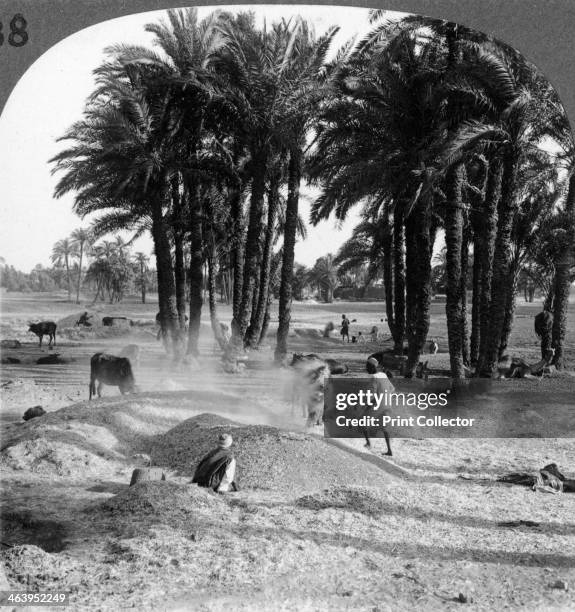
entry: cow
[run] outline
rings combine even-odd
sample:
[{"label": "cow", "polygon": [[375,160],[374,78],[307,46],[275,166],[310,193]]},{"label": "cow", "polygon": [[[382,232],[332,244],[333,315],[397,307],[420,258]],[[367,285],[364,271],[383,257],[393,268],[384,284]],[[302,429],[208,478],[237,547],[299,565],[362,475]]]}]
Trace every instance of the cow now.
[{"label": "cow", "polygon": [[56,331],[57,327],[56,323],[49,321],[44,321],[42,322],[29,324],[29,329],[28,331],[33,333],[39,337],[39,346],[41,347],[44,334],[49,336],[49,346],[53,345],[56,346]]},{"label": "cow", "polygon": [[120,357],[125,357],[129,359],[131,364],[135,367],[138,367],[139,365],[141,350],[139,346],[135,344],[130,344],[123,348],[120,353]]},{"label": "cow", "polygon": [[119,357],[103,353],[95,353],[91,359],[91,364],[89,394],[89,401],[96,392],[96,380],[100,381],[97,388],[98,397],[101,397],[101,391],[104,384],[114,386],[118,386],[122,395],[128,392],[132,393],[136,391],[135,382],[130,362],[128,358],[124,357]]}]

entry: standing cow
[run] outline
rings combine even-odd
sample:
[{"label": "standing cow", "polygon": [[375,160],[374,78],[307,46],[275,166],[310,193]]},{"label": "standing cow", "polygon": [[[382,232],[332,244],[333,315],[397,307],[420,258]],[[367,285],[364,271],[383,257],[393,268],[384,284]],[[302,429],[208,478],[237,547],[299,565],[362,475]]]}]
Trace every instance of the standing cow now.
[{"label": "standing cow", "polygon": [[[122,395],[126,393],[131,393],[136,392],[135,381],[129,359],[125,357],[119,357],[103,353],[95,353],[91,359],[91,365],[89,395],[90,401],[97,390],[98,397],[101,397],[101,391],[104,384],[114,386],[118,386]],[[96,380],[98,379],[99,383],[96,391]]]},{"label": "standing cow", "polygon": [[29,329],[28,331],[33,333],[39,337],[39,346],[41,347],[44,334],[49,336],[49,346],[51,346],[53,341],[54,347],[56,344],[56,331],[57,327],[56,323],[49,321],[44,321],[42,322],[29,324]]}]

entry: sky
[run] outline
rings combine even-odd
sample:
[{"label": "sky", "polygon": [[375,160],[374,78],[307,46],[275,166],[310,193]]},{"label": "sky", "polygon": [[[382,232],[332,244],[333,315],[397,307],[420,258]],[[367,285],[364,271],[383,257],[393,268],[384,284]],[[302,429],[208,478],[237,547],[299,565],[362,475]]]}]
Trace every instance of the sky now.
[{"label": "sky", "polygon": [[[61,150],[64,144],[55,142],[75,121],[81,118],[86,98],[93,91],[94,82],[92,72],[104,59],[103,49],[115,43],[152,45],[152,36],[144,31],[144,25],[159,20],[166,12],[156,11],[110,20],[83,30],[58,43],[33,64],[15,87],[0,118],[0,254],[7,264],[28,273],[37,263],[49,267],[52,247],[57,240],[67,237],[77,227],[88,227],[90,218],[82,220],[72,212],[73,194],[56,199],[52,196],[59,176],[52,176],[48,160]],[[356,34],[369,30],[368,11],[360,8],[317,6],[218,6],[219,9],[234,11],[252,9],[261,25],[265,19],[268,23],[298,14],[312,22],[319,36],[331,25],[339,25],[341,29],[334,43],[334,50]],[[335,253],[343,242],[349,238],[358,220],[358,211],[353,211],[344,224],[337,224],[333,219],[309,228],[307,241],[296,244],[296,261],[309,266],[319,257],[329,252]],[[306,221],[314,193],[303,188],[300,210]],[[152,239],[145,237],[134,243],[134,250],[151,253]],[[214,7],[199,8],[199,18],[207,16]]]}]

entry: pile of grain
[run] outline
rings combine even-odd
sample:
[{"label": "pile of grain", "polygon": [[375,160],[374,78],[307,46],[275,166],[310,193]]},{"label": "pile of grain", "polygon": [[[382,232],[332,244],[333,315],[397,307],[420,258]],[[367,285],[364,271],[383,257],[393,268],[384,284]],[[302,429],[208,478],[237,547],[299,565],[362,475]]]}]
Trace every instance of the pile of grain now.
[{"label": "pile of grain", "polygon": [[247,489],[260,489],[295,494],[337,485],[378,485],[385,481],[385,474],[372,464],[335,446],[326,444],[323,439],[316,436],[289,432],[270,426],[246,426],[212,415],[201,415],[185,421],[164,434],[155,437],[150,447],[153,464],[176,470],[183,476],[191,477],[198,463],[205,454],[215,447],[220,433],[231,433],[235,442],[232,448],[238,463],[238,480],[241,487]]},{"label": "pile of grain", "polygon": [[0,558],[4,562],[7,576],[13,588],[24,590],[32,592],[49,590],[57,585],[65,572],[65,565],[60,555],[48,553],[33,544],[12,547],[0,553]]},{"label": "pile of grain", "polygon": [[127,518],[131,520],[152,517],[157,521],[170,525],[185,523],[200,513],[207,516],[219,515],[229,511],[223,497],[207,489],[201,488],[194,484],[180,484],[168,481],[142,482],[127,488],[119,494],[88,510],[87,513],[117,519]]}]

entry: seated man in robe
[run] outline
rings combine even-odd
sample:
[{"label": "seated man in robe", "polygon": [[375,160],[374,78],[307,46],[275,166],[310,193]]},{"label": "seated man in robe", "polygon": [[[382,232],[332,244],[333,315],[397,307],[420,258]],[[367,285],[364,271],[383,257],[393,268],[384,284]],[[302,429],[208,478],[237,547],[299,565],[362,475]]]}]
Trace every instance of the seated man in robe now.
[{"label": "seated man in robe", "polygon": [[200,462],[195,471],[192,481],[202,487],[212,488],[216,492],[238,491],[239,489],[235,481],[236,461],[231,450],[233,439],[230,434],[220,434],[218,441],[218,446],[207,454]]}]

